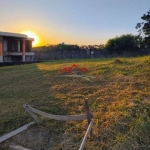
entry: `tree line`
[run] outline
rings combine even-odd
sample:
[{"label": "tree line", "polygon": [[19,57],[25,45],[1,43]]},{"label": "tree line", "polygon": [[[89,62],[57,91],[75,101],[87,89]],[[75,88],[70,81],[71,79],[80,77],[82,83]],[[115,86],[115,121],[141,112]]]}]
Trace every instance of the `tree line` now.
[{"label": "tree line", "polygon": [[60,50],[58,51],[67,50],[65,51],[73,50],[77,51],[78,50],[104,50],[104,49],[110,52],[111,53],[120,53],[120,54],[126,51],[129,52],[135,52],[141,49],[146,48],[150,48],[150,10],[146,13],[148,14],[145,14],[140,18],[144,21],[142,22],[137,24],[135,28],[138,29],[138,35],[126,34],[120,36],[114,37],[116,38],[109,39],[105,45],[104,44],[96,45],[81,45],[83,46],[75,45],[69,45],[62,43],[63,44],[53,45],[49,45],[45,46],[45,50]]}]

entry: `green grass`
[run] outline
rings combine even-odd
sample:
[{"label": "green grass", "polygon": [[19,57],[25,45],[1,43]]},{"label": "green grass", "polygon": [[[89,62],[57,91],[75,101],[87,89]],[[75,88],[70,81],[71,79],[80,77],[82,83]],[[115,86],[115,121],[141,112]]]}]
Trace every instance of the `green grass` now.
[{"label": "green grass", "polygon": [[[94,139],[88,139],[85,146],[86,149],[103,150],[110,149],[115,150],[124,149],[133,150],[135,149],[146,150],[150,149],[150,56],[144,56],[146,57],[128,58],[119,58],[121,63],[117,63],[116,59],[82,59],[66,60],[50,61],[36,64],[5,67],[0,67],[0,135],[7,133],[31,121],[32,119],[29,114],[25,112],[22,106],[25,103],[48,113],[57,114],[78,114],[85,113],[84,102],[84,98],[89,98],[90,109],[94,116],[94,124],[93,129],[94,135]],[[42,125],[56,138],[58,136],[58,141],[54,143],[51,149],[78,149],[87,128],[87,121],[79,122],[64,122],[48,120],[45,120]],[[92,83],[83,79],[75,78],[63,77],[58,74],[58,71],[64,67],[68,67],[75,63],[80,67],[85,67],[91,72],[87,74],[95,77]],[[62,145],[62,139],[59,138],[61,136],[64,140]]]}]

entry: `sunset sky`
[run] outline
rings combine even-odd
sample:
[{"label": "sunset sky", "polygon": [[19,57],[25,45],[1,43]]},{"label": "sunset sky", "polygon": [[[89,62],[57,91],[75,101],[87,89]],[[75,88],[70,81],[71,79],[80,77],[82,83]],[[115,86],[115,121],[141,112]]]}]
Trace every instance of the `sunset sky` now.
[{"label": "sunset sky", "polygon": [[23,33],[33,33],[37,44],[36,46],[50,44],[58,44],[63,42],[67,44],[89,45],[100,44],[105,44],[108,39],[125,34],[137,34],[135,27],[137,23],[142,21],[141,16],[145,13],[147,13],[150,8],[150,0],[0,0],[0,31],[8,32]]}]

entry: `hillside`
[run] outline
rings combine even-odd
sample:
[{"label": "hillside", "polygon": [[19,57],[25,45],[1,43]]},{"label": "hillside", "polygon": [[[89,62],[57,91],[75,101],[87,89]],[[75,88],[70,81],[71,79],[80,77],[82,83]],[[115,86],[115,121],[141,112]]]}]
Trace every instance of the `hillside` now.
[{"label": "hillside", "polygon": [[[90,109],[94,116],[94,122],[93,129],[94,135],[93,139],[88,139],[85,146],[85,149],[90,150],[92,149],[97,150],[101,149],[104,150],[121,150],[125,149],[130,150],[146,150],[150,149],[150,70],[150,56],[144,56],[146,57],[110,59],[84,59],[68,60],[50,61],[42,63],[7,67],[0,67],[0,74],[0,135],[3,135],[33,120],[28,113],[24,111],[23,104],[25,103],[45,112],[55,114],[81,114],[85,113],[84,102],[84,98],[89,98]],[[7,145],[11,142],[24,146],[28,148],[34,149],[36,144],[41,143],[39,147],[45,149],[66,150],[78,149],[87,128],[87,121],[73,122],[65,122],[49,120],[45,119],[41,125],[36,124],[30,129],[34,134],[33,136],[37,135],[36,132],[44,132],[48,138],[47,143],[44,145],[44,141],[35,143],[29,140],[24,142],[14,137],[0,145],[0,149],[7,149]],[[81,78],[69,77],[61,76],[58,72],[65,67],[69,67],[74,64],[77,64],[81,68],[86,67],[90,72],[86,74],[95,77],[92,82],[86,80]],[[27,139],[28,134],[27,130],[22,136],[26,135]]]}]

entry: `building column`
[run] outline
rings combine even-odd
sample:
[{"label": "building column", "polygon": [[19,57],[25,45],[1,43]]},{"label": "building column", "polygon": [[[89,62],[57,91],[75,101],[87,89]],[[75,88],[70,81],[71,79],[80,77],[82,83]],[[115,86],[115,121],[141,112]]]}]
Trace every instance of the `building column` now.
[{"label": "building column", "polygon": [[25,39],[23,39],[22,44],[22,61],[25,62]]},{"label": "building column", "polygon": [[3,40],[1,36],[0,39],[0,62],[3,62]]},{"label": "building column", "polygon": [[18,52],[20,52],[20,40],[18,40]]}]

